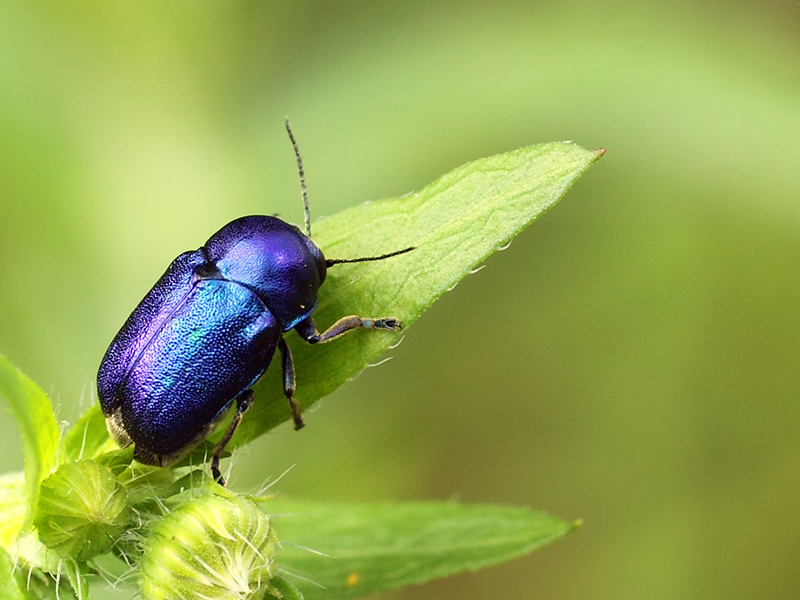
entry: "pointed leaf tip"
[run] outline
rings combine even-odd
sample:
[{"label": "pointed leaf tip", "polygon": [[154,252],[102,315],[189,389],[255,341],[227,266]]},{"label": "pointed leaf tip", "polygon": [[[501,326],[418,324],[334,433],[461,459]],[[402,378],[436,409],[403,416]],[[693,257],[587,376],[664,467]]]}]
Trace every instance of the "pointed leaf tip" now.
[{"label": "pointed leaf tip", "polygon": [[0,397],[6,401],[18,423],[23,443],[25,470],[27,513],[26,521],[29,523],[38,500],[40,484],[55,466],[60,436],[60,430],[49,398],[32,380],[27,377],[4,356],[0,355]]},{"label": "pointed leaf tip", "polygon": [[308,574],[316,586],[300,580],[297,584],[307,600],[347,600],[494,565],[528,554],[565,536],[574,530],[571,523],[527,508],[489,505],[469,505],[447,502],[356,504],[299,502],[284,498],[272,500],[263,507],[275,515],[276,531],[287,543],[278,556],[278,563],[291,572]]},{"label": "pointed leaf tip", "polygon": [[[416,320],[431,304],[558,201],[572,185],[601,155],[572,143],[556,142],[536,145],[481,159],[458,167],[412,195],[358,205],[315,223],[315,241],[328,256],[369,256],[402,248],[415,247],[414,252],[376,263],[343,266],[338,270],[329,272],[313,317],[322,329],[348,313],[373,317],[392,316],[400,319],[405,328]],[[400,334],[387,332],[357,332],[326,346],[309,346],[288,335],[297,374],[297,397],[305,409],[352,378],[398,340]],[[234,438],[234,444],[254,438],[290,417],[280,381],[281,369],[272,366],[256,387],[257,400]]]}]

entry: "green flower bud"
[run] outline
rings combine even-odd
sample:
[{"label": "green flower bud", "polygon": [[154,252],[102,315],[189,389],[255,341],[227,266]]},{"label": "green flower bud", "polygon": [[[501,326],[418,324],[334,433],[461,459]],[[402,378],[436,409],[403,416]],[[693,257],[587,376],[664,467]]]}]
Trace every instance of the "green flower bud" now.
[{"label": "green flower bud", "polygon": [[139,565],[140,570],[139,579],[143,597],[147,600],[216,600],[260,600],[273,590],[270,581],[275,574],[274,554],[277,541],[272,528],[270,519],[262,509],[251,500],[231,494],[221,495],[205,494],[187,501],[153,524],[145,542],[143,555]]},{"label": "green flower bud", "polygon": [[107,552],[125,530],[131,516],[125,489],[109,469],[89,459],[65,464],[43,481],[33,522],[41,543],[62,557],[82,561]]}]

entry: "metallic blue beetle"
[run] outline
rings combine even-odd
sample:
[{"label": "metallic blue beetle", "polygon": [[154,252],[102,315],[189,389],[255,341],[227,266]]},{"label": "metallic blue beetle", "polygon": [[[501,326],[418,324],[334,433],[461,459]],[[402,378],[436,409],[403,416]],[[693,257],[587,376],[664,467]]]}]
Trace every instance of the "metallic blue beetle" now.
[{"label": "metallic blue beetle", "polygon": [[382,256],[328,261],[310,239],[310,220],[301,158],[287,119],[286,124],[297,158],[305,209],[306,232],[273,216],[249,216],[236,219],[219,230],[200,249],[180,254],[137,307],[112,342],[100,365],[98,376],[99,399],[111,436],[123,447],[134,444],[134,457],[143,464],[165,466],[175,462],[210,434],[235,400],[238,409],[230,426],[212,453],[211,466],[214,478],[224,486],[218,460],[253,400],[252,386],[263,375],[279,347],[282,356],[283,386],[297,430],[305,424],[295,397],[295,376],[291,353],[282,335],[293,328],[308,344],[325,343],[355,328],[397,330],[401,323],[395,318],[368,319],[355,316],[343,317],[322,334],[317,332],[312,316],[319,286],[324,282],[327,268],[338,263],[378,260],[408,252],[410,248]]}]

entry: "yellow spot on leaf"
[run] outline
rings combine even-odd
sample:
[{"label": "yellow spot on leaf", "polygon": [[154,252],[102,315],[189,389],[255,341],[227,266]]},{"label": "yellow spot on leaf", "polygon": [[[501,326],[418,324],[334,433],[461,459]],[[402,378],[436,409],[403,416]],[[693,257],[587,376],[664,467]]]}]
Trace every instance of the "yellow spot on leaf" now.
[{"label": "yellow spot on leaf", "polygon": [[356,585],[359,581],[359,575],[356,573],[352,573],[347,576],[346,583],[347,587],[352,587]]}]

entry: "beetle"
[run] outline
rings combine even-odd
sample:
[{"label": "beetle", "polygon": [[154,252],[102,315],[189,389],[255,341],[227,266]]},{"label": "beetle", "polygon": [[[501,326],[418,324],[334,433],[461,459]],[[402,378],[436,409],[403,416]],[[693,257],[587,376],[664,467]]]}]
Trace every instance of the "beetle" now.
[{"label": "beetle", "polygon": [[98,371],[98,396],[110,435],[123,447],[134,445],[134,458],[144,465],[170,466],[208,437],[235,402],[236,411],[227,431],[213,449],[210,464],[214,480],[225,486],[219,467],[220,457],[254,399],[253,386],[265,372],[278,348],[282,357],[283,389],[297,430],[305,425],[295,394],[295,371],[290,350],[282,336],[293,329],[309,344],[325,343],[355,329],[396,331],[402,326],[396,317],[364,318],[353,315],[341,318],[320,334],[313,320],[318,290],[326,278],[327,269],[336,264],[382,260],[408,252],[414,247],[378,256],[350,259],[327,259],[311,239],[309,205],[301,156],[288,119],[284,122],[297,159],[304,209],[305,231],[274,216],[245,216],[226,224],[198,249],[180,254],[130,315],[107,349]]}]

